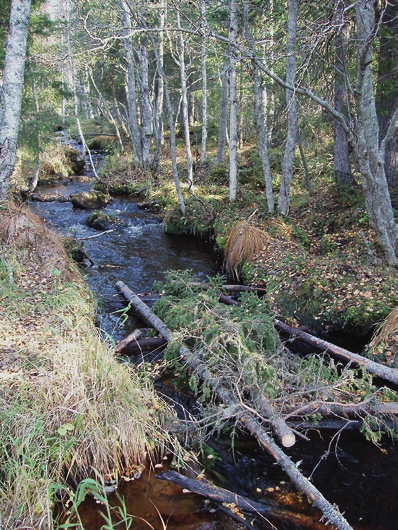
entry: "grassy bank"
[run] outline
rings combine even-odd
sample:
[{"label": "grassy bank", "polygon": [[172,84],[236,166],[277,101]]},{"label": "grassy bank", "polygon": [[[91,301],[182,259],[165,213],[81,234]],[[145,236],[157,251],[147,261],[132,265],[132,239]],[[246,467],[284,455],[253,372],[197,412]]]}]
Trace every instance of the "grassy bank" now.
[{"label": "grassy bank", "polygon": [[79,274],[71,264],[58,238],[44,227],[37,217],[27,211],[3,204],[0,210],[0,405],[0,526],[4,529],[39,526],[44,529],[52,526],[52,511],[55,491],[67,491],[85,477],[93,477],[101,482],[108,474],[116,477],[135,465],[145,462],[149,454],[159,454],[169,442],[164,427],[170,412],[156,396],[150,383],[118,363],[114,356],[112,346],[101,340],[93,323],[95,305]]}]

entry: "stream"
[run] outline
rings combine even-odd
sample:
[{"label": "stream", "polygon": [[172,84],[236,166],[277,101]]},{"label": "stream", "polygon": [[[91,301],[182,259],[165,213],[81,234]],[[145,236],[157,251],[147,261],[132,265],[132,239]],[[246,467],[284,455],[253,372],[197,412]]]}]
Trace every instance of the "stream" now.
[{"label": "stream", "polygon": [[[121,318],[121,311],[125,305],[123,297],[116,292],[115,283],[120,279],[136,293],[151,293],[154,282],[163,281],[166,270],[190,270],[199,281],[216,274],[219,269],[214,252],[207,242],[190,238],[164,235],[159,216],[139,209],[137,198],[117,197],[106,207],[106,211],[113,214],[122,221],[113,231],[94,238],[100,232],[87,226],[86,221],[90,211],[73,209],[70,202],[32,202],[31,207],[46,223],[64,236],[72,236],[84,241],[85,250],[95,264],[86,270],[88,284],[100,301],[97,324],[101,330],[116,341],[128,335],[136,326],[138,321],[132,316],[125,320]],[[239,522],[239,515],[232,517],[226,509],[195,494],[181,492],[181,488],[166,481],[154,478],[157,474],[168,468],[168,461],[164,462],[163,469],[145,470],[140,479],[122,483],[117,491],[124,499],[128,513],[134,515],[132,529],[198,530],[251,528],[288,530],[317,529],[323,527],[319,522],[322,514],[313,509],[291,483],[271,457],[251,438],[238,433],[232,448],[230,438],[222,435],[208,444],[213,452],[202,457],[200,470],[206,469],[206,476],[220,486],[260,502],[265,499],[275,502],[282,508],[303,515],[303,521],[279,520],[269,522],[266,518],[252,514]],[[295,446],[284,451],[296,462],[301,461],[300,468],[306,476],[311,476],[314,484],[330,502],[337,504],[353,528],[368,530],[398,530],[398,452],[391,439],[385,438],[378,448],[356,431],[319,432],[315,428],[306,434],[312,441],[299,439]],[[59,194],[67,196],[78,191],[92,190],[92,179],[77,177],[69,181],[39,187],[40,194]],[[97,505],[92,499],[87,499],[82,510],[82,519],[87,530],[99,530],[104,522]],[[177,388],[172,381],[163,381],[156,386],[160,392],[171,395],[184,406],[195,403],[189,391]],[[117,503],[116,495],[109,497]]]}]

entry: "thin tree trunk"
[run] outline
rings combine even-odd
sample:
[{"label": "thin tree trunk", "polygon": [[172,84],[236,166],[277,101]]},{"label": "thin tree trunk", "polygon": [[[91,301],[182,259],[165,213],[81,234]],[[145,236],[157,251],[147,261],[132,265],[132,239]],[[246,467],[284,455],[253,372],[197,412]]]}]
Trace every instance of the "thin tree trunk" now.
[{"label": "thin tree trunk", "polygon": [[187,180],[189,189],[193,189],[193,163],[190,142],[190,132],[188,112],[187,73],[186,72],[184,35],[181,29],[180,13],[177,9],[177,26],[179,29],[179,60],[181,91],[181,114],[185,143],[187,167]]},{"label": "thin tree trunk", "polygon": [[[278,206],[280,213],[288,216],[290,204],[290,189],[293,173],[295,151],[298,125],[296,96],[293,90],[286,89],[286,100],[288,115],[288,125],[285,151],[282,166],[281,184],[280,188]],[[296,45],[297,35],[298,0],[288,0],[288,27],[287,48],[286,71],[286,79],[287,83],[293,86],[296,72],[296,53],[295,49]]]},{"label": "thin tree trunk", "polygon": [[222,164],[224,161],[225,152],[225,148],[227,141],[227,134],[228,112],[228,98],[229,92],[228,88],[227,71],[226,57],[225,56],[224,64],[221,73],[221,83],[220,106],[219,126],[218,137],[216,160],[216,164]]},{"label": "thin tree trunk", "polygon": [[[337,111],[347,116],[349,102],[347,84],[348,80],[346,62],[350,28],[348,23],[345,19],[345,8],[347,4],[346,0],[339,2],[339,16],[336,25],[340,28],[335,38],[335,75],[334,106]],[[347,134],[339,120],[334,119],[334,163],[335,179],[337,184],[351,186],[353,183],[353,177],[350,164],[349,141]]]},{"label": "thin tree trunk", "polygon": [[207,144],[207,126],[208,118],[207,109],[208,105],[207,90],[207,70],[206,66],[207,58],[207,48],[206,31],[207,27],[206,12],[206,0],[200,0],[200,14],[201,20],[200,24],[201,28],[201,61],[202,83],[202,126],[201,130],[202,132],[201,149],[200,160],[202,164],[205,161]]},{"label": "thin tree trunk", "polygon": [[[258,145],[259,153],[262,164],[268,209],[269,213],[274,212],[274,201],[272,187],[272,179],[269,161],[268,151],[267,130],[267,120],[265,112],[266,108],[264,104],[266,100],[266,89],[261,87],[261,81],[256,63],[252,61],[253,79],[254,101],[254,112],[257,131],[259,140]],[[252,50],[254,53],[254,44],[252,35],[249,28],[248,19],[248,4],[244,3],[244,9],[245,13],[244,17],[245,21],[244,24],[245,26],[247,39]]]},{"label": "thin tree trunk", "polygon": [[31,4],[31,0],[12,0],[8,30],[3,75],[3,82],[0,88],[0,200],[6,198],[10,178],[14,170],[16,158],[18,133],[19,129],[26,53]]},{"label": "thin tree trunk", "polygon": [[149,98],[149,82],[148,59],[148,52],[145,44],[141,44],[139,51],[140,77],[141,114],[141,134],[142,156],[142,162],[145,167],[149,167],[151,164],[151,155],[150,150],[153,132],[151,106]]},{"label": "thin tree trunk", "polygon": [[125,50],[125,54],[127,66],[126,73],[126,91],[128,114],[128,126],[132,143],[133,153],[135,161],[142,164],[142,154],[141,137],[138,122],[136,86],[136,80],[135,67],[134,52],[131,40],[131,24],[129,3],[125,0],[118,0],[118,6],[124,33],[123,44]]},{"label": "thin tree trunk", "polygon": [[[163,132],[163,122],[162,118],[163,114],[164,98],[164,83],[162,75],[157,70],[157,79],[155,103],[154,124],[155,150],[153,161],[153,168],[155,172],[158,172],[160,160],[161,148],[164,141]],[[164,53],[164,42],[163,33],[165,26],[167,6],[165,0],[160,0],[160,29],[158,37],[158,61],[163,69]]]},{"label": "thin tree trunk", "polygon": [[229,132],[230,136],[229,149],[229,199],[231,202],[235,200],[237,195],[238,181],[237,144],[237,85],[236,64],[237,60],[236,53],[237,25],[237,0],[230,0],[229,44],[229,50],[230,70],[229,77],[230,99],[230,128]]}]

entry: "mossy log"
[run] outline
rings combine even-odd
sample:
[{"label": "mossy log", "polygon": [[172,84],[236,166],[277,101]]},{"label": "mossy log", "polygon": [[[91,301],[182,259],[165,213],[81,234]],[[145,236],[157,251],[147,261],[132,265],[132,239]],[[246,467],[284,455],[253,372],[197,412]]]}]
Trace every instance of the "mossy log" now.
[{"label": "mossy log", "polygon": [[341,359],[355,364],[364,369],[368,372],[380,378],[395,384],[398,384],[398,370],[382,365],[357,354],[351,352],[341,347],[332,344],[326,341],[313,336],[310,334],[281,322],[277,320],[275,322],[275,327],[278,331],[287,333],[296,337],[300,340],[320,350],[328,353]]},{"label": "mossy log", "polygon": [[[235,416],[241,423],[273,457],[291,479],[311,500],[317,508],[321,510],[327,523],[331,523],[339,530],[353,530],[338,509],[327,501],[324,497],[315,487],[300,471],[287,455],[282,451],[260,423],[247,410],[243,409],[239,401],[234,399],[226,388],[219,384],[219,378],[212,376],[206,366],[193,356],[186,346],[180,345],[180,353],[191,368],[212,387],[218,398],[230,407],[236,410]],[[136,294],[131,291],[123,282],[119,281],[116,286],[137,311],[141,314],[143,319],[151,325],[169,341],[172,337],[172,333],[165,325]]]}]

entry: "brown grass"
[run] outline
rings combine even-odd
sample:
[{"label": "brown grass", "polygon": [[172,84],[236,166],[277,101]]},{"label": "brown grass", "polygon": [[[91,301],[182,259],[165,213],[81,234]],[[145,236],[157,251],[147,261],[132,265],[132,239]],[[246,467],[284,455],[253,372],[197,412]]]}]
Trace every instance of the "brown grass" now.
[{"label": "brown grass", "polygon": [[225,248],[225,262],[227,273],[232,277],[239,278],[240,273],[240,269],[244,262],[253,258],[262,251],[271,238],[267,234],[251,224],[247,221],[242,221],[235,224],[230,233]]}]

